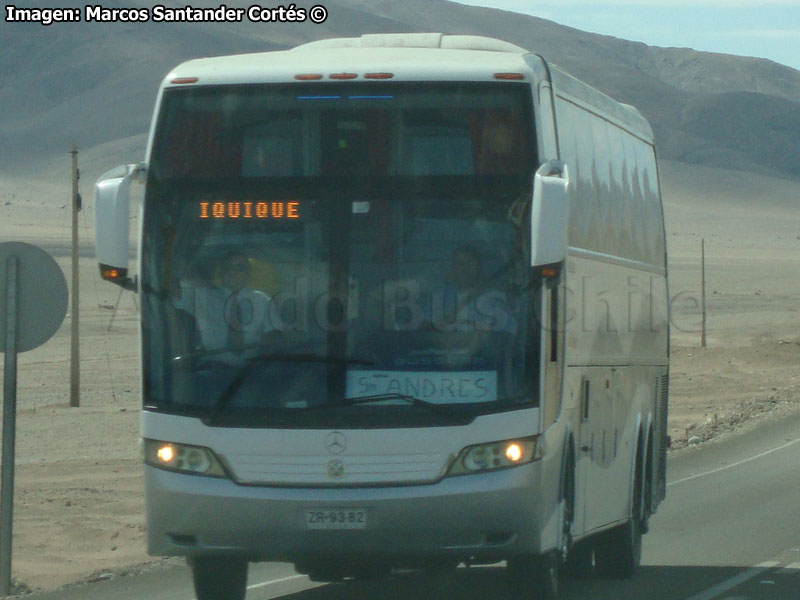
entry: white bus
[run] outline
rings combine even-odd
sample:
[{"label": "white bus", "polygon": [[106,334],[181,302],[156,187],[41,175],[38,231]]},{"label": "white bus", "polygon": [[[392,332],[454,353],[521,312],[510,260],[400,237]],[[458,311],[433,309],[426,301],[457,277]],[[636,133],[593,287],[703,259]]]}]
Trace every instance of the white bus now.
[{"label": "white bus", "polygon": [[[199,599],[245,598],[248,562],[287,561],[316,581],[372,576],[397,568],[438,568],[504,561],[531,597],[554,598],[560,569],[622,576],[636,569],[649,518],[665,495],[668,335],[665,237],[652,131],[643,117],[518,46],[490,38],[435,34],[392,34],[317,41],[287,51],[191,60],[168,74],[159,91],[145,162],[109,172],[96,185],[97,251],[103,278],[137,290],[141,298],[142,390],[141,436],[144,451],[148,548],[152,555],[186,555]],[[128,275],[128,186],[137,179],[145,183],[136,279]]]}]

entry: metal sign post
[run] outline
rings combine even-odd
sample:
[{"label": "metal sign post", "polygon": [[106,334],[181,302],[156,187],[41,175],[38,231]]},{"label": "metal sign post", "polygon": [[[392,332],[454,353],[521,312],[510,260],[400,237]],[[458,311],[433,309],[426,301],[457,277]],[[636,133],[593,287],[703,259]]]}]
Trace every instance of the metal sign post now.
[{"label": "metal sign post", "polygon": [[0,595],[6,596],[11,593],[12,518],[13,506],[15,447],[16,387],[17,365],[17,325],[18,273],[19,259],[15,256],[8,256],[6,266],[6,286],[5,309],[0,317],[4,323],[5,335],[4,346],[5,350],[4,371],[2,442],[2,477],[0,491]]},{"label": "metal sign post", "polygon": [[11,592],[12,541],[13,537],[12,524],[14,486],[17,366],[17,354],[39,346],[52,337],[63,322],[67,306],[67,288],[65,279],[60,267],[46,252],[32,245],[18,242],[0,243],[0,352],[5,353],[4,366],[2,441],[2,472],[0,494],[0,596],[8,596]]}]

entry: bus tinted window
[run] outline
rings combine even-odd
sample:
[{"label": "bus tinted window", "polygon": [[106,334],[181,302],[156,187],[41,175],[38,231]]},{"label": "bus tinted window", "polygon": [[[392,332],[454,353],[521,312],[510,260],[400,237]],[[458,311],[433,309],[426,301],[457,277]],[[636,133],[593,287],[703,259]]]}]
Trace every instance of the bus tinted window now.
[{"label": "bus tinted window", "polygon": [[165,94],[159,122],[152,167],[159,178],[276,177],[424,175],[504,175],[525,173],[532,168],[530,90],[526,84],[412,84],[394,83],[344,87],[334,84],[266,86],[231,86],[172,90]]}]

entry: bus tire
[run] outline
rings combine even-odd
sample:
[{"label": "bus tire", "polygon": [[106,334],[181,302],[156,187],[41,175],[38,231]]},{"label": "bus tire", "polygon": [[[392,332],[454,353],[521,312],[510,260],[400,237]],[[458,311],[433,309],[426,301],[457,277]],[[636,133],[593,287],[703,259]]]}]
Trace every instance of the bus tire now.
[{"label": "bus tire", "polygon": [[589,541],[581,541],[572,546],[568,555],[564,570],[565,575],[570,578],[582,580],[589,579],[593,573],[594,547]]},{"label": "bus tire", "polygon": [[530,600],[557,600],[559,596],[560,565],[560,558],[556,550],[539,556],[529,555],[518,556],[508,559],[508,568],[514,597]]},{"label": "bus tire", "polygon": [[365,565],[354,569],[350,575],[355,581],[364,582],[386,580],[391,574],[391,568],[387,565],[376,564],[372,565],[367,564]]},{"label": "bus tire", "polygon": [[559,562],[559,573],[565,576],[570,557],[573,553],[573,545],[572,528],[575,516],[575,499],[576,495],[574,454],[570,443],[561,479],[561,487],[559,495],[559,538],[556,550]]},{"label": "bus tire", "polygon": [[613,578],[624,578],[632,576],[640,563],[642,547],[642,527],[644,506],[643,499],[643,480],[641,442],[638,449],[634,474],[633,496],[631,500],[631,514],[628,521],[602,534],[596,543],[594,560],[596,572],[601,576]]},{"label": "bus tire", "polygon": [[599,576],[611,578],[626,578],[632,576],[639,565],[641,554],[641,532],[639,523],[637,519],[631,519],[625,524],[618,526],[602,535],[595,550],[595,568]]},{"label": "bus tire", "polygon": [[189,560],[192,572],[195,592],[197,600],[245,600],[247,585],[248,562],[241,558],[221,556],[198,556]]},{"label": "bus tire", "polygon": [[444,559],[442,560],[432,560],[423,570],[426,575],[433,577],[446,577],[455,573],[461,562],[453,559]]},{"label": "bus tire", "polygon": [[318,567],[320,568],[315,567],[308,571],[307,574],[308,578],[313,582],[324,583],[338,583],[343,581],[345,577],[344,573],[340,570]]},{"label": "bus tire", "polygon": [[565,473],[565,488],[562,494],[562,500],[567,499],[568,510],[565,516],[565,520],[562,524],[562,543],[564,536],[568,543],[566,547],[562,547],[562,576],[577,579],[586,579],[591,576],[593,567],[593,546],[585,541],[573,544],[571,530],[575,514],[575,475],[574,456],[571,450]]}]

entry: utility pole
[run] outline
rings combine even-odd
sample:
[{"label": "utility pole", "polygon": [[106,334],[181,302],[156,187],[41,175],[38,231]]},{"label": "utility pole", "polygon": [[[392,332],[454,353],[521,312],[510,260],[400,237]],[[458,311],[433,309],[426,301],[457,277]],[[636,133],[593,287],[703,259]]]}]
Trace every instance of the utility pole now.
[{"label": "utility pole", "polygon": [[81,200],[78,189],[79,174],[77,157],[79,152],[74,141],[71,152],[72,158],[72,253],[71,320],[70,394],[70,407],[80,407],[80,358],[79,335],[79,312],[80,308],[79,297],[79,272],[78,213],[81,209]]},{"label": "utility pole", "polygon": [[705,265],[705,249],[704,238],[701,238],[701,318],[702,322],[701,329],[701,347],[706,349],[706,288]]}]

